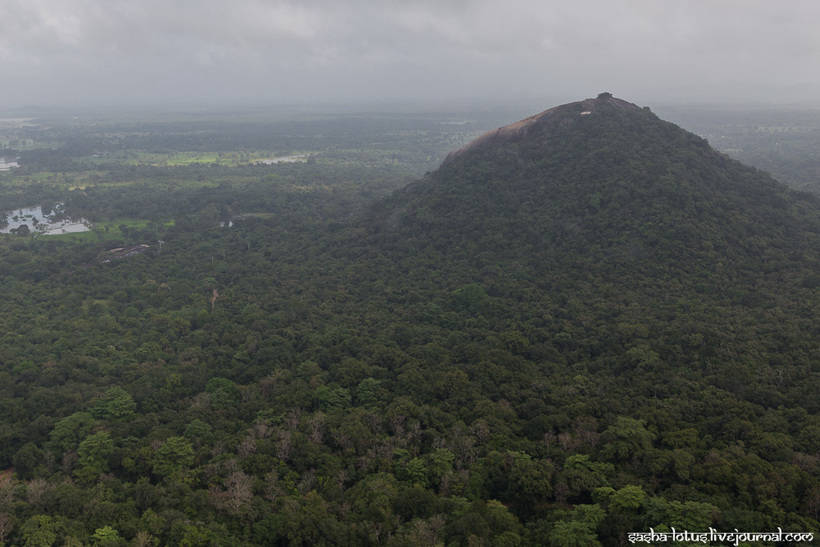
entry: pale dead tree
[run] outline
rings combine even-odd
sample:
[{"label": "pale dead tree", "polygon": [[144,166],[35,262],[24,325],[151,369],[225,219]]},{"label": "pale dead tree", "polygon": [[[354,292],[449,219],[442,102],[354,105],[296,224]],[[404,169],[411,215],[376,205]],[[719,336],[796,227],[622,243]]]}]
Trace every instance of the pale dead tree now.
[{"label": "pale dead tree", "polygon": [[316,484],[317,482],[314,469],[310,469],[302,473],[301,480],[297,485],[297,489],[300,493],[305,494],[316,488]]},{"label": "pale dead tree", "polygon": [[451,487],[450,483],[452,482],[453,478],[453,473],[445,473],[441,478],[439,488],[439,492],[441,495],[448,496],[451,494]]},{"label": "pale dead tree", "polygon": [[340,519],[344,520],[347,519],[351,512],[351,504],[348,502],[343,502],[339,505],[337,513]]},{"label": "pale dead tree", "polygon": [[222,461],[221,468],[225,473],[230,474],[235,472],[241,469],[239,462],[236,458],[232,458]]},{"label": "pale dead tree", "polygon": [[156,539],[149,533],[145,531],[139,531],[135,536],[132,542],[132,547],[155,547],[157,544]]},{"label": "pale dead tree", "polygon": [[555,443],[557,439],[556,435],[549,431],[544,434],[543,438],[545,447],[549,451]]},{"label": "pale dead tree", "polygon": [[40,505],[42,502],[47,501],[53,488],[46,480],[38,478],[28,482],[26,486],[26,498],[29,504],[36,506]]},{"label": "pale dead tree", "polygon": [[352,451],[354,447],[354,444],[351,437],[346,433],[348,432],[339,429],[332,432],[333,438],[337,445],[346,451]]},{"label": "pale dead tree", "polygon": [[223,482],[223,489],[213,485],[209,490],[209,497],[214,506],[231,514],[236,516],[248,512],[253,496],[253,478],[241,471],[233,471]]},{"label": "pale dead tree", "polygon": [[563,504],[566,500],[570,492],[567,484],[565,480],[558,480],[555,485],[554,489],[554,493],[556,500]]},{"label": "pale dead tree", "polygon": [[261,394],[265,397],[270,397],[277,382],[280,378],[282,376],[281,371],[276,371],[258,381],[258,386]]},{"label": "pale dead tree", "polygon": [[337,472],[335,476],[334,475],[335,484],[338,488],[342,489],[344,485],[347,481],[349,479],[347,470],[342,469]]},{"label": "pale dead tree", "polygon": [[375,457],[379,463],[380,469],[387,470],[392,466],[394,451],[392,444],[384,440],[376,445],[375,449],[376,455]]},{"label": "pale dead tree", "polygon": [[287,414],[285,418],[285,424],[288,429],[295,430],[300,423],[301,419],[301,413],[299,409],[291,409]]},{"label": "pale dead tree", "polygon": [[382,416],[374,412],[366,412],[362,417],[362,421],[374,434],[378,434],[381,430],[384,424],[384,420]]},{"label": "pale dead tree", "polygon": [[438,448],[446,448],[452,451],[455,456],[454,463],[456,467],[464,467],[469,465],[474,462],[477,456],[476,444],[476,440],[466,428],[459,428],[456,432],[452,433],[449,439],[445,438],[439,444]]},{"label": "pale dead tree", "polygon": [[[56,460],[56,456],[50,451],[46,451],[43,457],[42,464],[51,472],[55,470]],[[48,361],[51,362],[53,361]]]},{"label": "pale dead tree", "polygon": [[806,507],[809,512],[813,514],[813,518],[816,519],[820,518],[820,487],[815,486],[808,494],[807,498]]},{"label": "pale dead tree", "polygon": [[264,494],[266,499],[270,501],[275,501],[279,497],[285,495],[285,491],[279,484],[278,474],[274,469],[264,476]]},{"label": "pale dead tree", "polygon": [[402,437],[404,432],[404,424],[406,420],[405,415],[397,414],[390,417],[390,426],[393,432],[395,437]]},{"label": "pale dead tree", "polygon": [[210,396],[207,392],[203,392],[196,395],[191,399],[190,408],[192,410],[201,410],[207,408],[209,404],[210,400]]},{"label": "pale dead tree", "polygon": [[78,459],[78,455],[76,451],[68,451],[63,454],[62,460],[62,471],[67,474],[70,474],[72,470]]},{"label": "pale dead tree", "polygon": [[322,413],[316,413],[308,418],[309,434],[309,439],[313,442],[318,444],[322,442],[324,425],[326,416]]},{"label": "pale dead tree", "polygon": [[217,485],[211,485],[208,490],[208,497],[209,501],[216,509],[221,511],[226,510],[226,503],[227,495],[225,491]]},{"label": "pale dead tree", "polygon": [[290,431],[277,428],[275,435],[276,440],[275,445],[275,449],[276,457],[284,461],[288,460],[291,453],[292,445],[292,436]]},{"label": "pale dead tree", "polygon": [[598,432],[598,421],[593,417],[581,417],[576,420],[573,433],[576,436],[583,446],[592,448],[597,445],[599,441],[600,435]]},{"label": "pale dead tree", "polygon": [[253,496],[253,478],[241,471],[235,471],[226,479],[227,505],[228,510],[233,514],[238,515],[247,506],[251,503]]},{"label": "pale dead tree", "polygon": [[11,532],[13,528],[13,524],[11,516],[7,513],[0,513],[0,545],[4,545],[7,538]]},{"label": "pale dead tree", "polygon": [[362,447],[356,452],[362,452],[356,463],[357,469],[364,470],[369,469],[374,471],[386,471],[390,469],[393,456],[393,451],[390,446],[382,443],[377,443],[366,448]]},{"label": "pale dead tree", "polygon": [[225,452],[225,443],[221,441],[216,441],[218,442],[215,442],[212,448],[211,453],[213,457],[217,457],[221,455]]},{"label": "pale dead tree", "polygon": [[256,441],[250,436],[246,436],[239,444],[237,450],[238,455],[242,458],[245,458],[250,455],[256,452]]},{"label": "pale dead tree", "polygon": [[444,526],[444,521],[443,517],[436,515],[427,520],[417,520],[413,522],[411,529],[407,536],[409,543],[415,545],[443,546],[442,534]]},{"label": "pale dead tree", "polygon": [[16,481],[9,477],[9,478],[0,477],[0,511],[4,511],[11,510],[14,500],[14,492],[16,488]]},{"label": "pale dead tree", "polygon": [[421,438],[422,430],[421,423],[417,420],[413,420],[409,425],[407,432],[408,441],[413,445],[413,450],[414,455],[417,455],[419,443],[419,439]]},{"label": "pale dead tree", "polygon": [[219,293],[215,287],[212,291],[212,295],[210,300],[211,310],[213,313],[216,300],[220,297]]},{"label": "pale dead tree", "polygon": [[799,452],[795,452],[792,457],[791,463],[807,473],[812,473],[820,464],[820,459],[816,456],[811,455]]},{"label": "pale dead tree", "polygon": [[559,433],[558,438],[559,443],[565,451],[573,451],[579,448],[582,444],[582,442],[569,432],[562,432],[564,433]]},{"label": "pale dead tree", "polygon": [[252,430],[253,435],[258,439],[264,439],[270,436],[270,427],[267,423],[259,422],[253,425]]},{"label": "pale dead tree", "polygon": [[490,434],[490,426],[486,421],[482,419],[478,419],[472,424],[470,428],[473,434],[477,440],[479,444],[483,444],[489,438]]}]

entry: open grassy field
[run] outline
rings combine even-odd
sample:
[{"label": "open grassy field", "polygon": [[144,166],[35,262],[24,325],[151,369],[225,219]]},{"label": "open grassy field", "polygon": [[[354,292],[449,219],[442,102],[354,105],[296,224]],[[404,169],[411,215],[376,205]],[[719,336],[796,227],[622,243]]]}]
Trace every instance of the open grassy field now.
[{"label": "open grassy field", "polygon": [[112,220],[94,223],[90,231],[84,232],[48,235],[40,237],[61,241],[87,242],[124,240],[129,239],[134,232],[147,230],[152,231],[155,229],[166,228],[174,225],[174,221],[170,220],[162,223],[158,223],[143,219],[133,219],[122,218]]},{"label": "open grassy field", "polygon": [[86,160],[92,163],[100,165],[113,164],[134,166],[174,167],[201,164],[207,165],[212,164],[229,167],[268,162],[274,162],[290,163],[289,158],[297,158],[297,161],[306,161],[310,152],[235,151],[179,151],[155,152],[132,150],[94,155]]}]

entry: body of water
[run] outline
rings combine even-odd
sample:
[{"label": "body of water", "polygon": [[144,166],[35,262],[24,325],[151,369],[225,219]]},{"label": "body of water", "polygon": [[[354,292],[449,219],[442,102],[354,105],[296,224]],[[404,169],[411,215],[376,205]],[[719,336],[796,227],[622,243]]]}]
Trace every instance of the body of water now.
[{"label": "body of water", "polygon": [[19,167],[18,161],[11,160],[1,157],[0,158],[0,171],[7,171],[13,168]]},{"label": "body of water", "polygon": [[293,154],[295,155],[282,156],[270,158],[259,160],[255,163],[266,165],[271,165],[287,163],[302,163],[307,162],[309,154]]},{"label": "body of water", "polygon": [[7,224],[0,228],[0,233],[12,233],[24,225],[28,227],[30,233],[38,233],[44,235],[55,235],[90,231],[90,223],[85,219],[66,218],[62,211],[62,204],[57,204],[54,209],[47,214],[44,213],[41,206],[35,206],[20,208],[0,213],[5,216]]}]

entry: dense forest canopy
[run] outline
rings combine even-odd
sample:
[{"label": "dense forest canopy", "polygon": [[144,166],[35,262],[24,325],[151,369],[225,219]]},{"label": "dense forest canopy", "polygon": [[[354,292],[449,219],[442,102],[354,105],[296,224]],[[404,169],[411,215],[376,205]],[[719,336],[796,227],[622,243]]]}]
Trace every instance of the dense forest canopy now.
[{"label": "dense forest canopy", "polygon": [[820,326],[820,199],[799,193],[711,149],[707,142],[625,101],[604,96],[562,106],[462,147],[497,121],[478,117],[387,117],[258,123],[196,122],[26,125],[9,132],[3,143],[21,167],[0,173],[0,201],[7,209],[63,203],[67,213],[91,221],[91,231],[61,236],[0,234],[0,286],[4,299],[0,334],[0,545],[622,545],[632,530],[818,531],[820,518]]}]

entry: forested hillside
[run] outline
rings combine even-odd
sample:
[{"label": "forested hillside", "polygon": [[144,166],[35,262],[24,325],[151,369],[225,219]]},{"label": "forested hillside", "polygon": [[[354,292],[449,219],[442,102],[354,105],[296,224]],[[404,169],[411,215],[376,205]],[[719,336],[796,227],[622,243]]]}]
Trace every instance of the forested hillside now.
[{"label": "forested hillside", "polygon": [[[448,156],[439,169],[389,195],[413,174],[399,155],[340,152],[341,146],[308,139],[275,150],[283,154],[315,149],[305,162],[258,166],[248,161],[154,165],[95,155],[99,142],[65,157],[49,179],[35,152],[19,171],[1,174],[0,189],[15,205],[63,201],[71,213],[94,221],[93,231],[56,236],[0,234],[0,288],[5,299],[0,325],[0,545],[539,545],[572,546],[623,545],[629,531],[685,529],[818,531],[820,516],[820,326],[820,203],[712,150],[705,141],[629,103],[606,95],[562,106],[487,135]],[[465,137],[427,129],[412,158]],[[174,143],[189,154],[214,151],[228,144],[214,138],[211,144]],[[106,262],[111,249],[147,244],[145,252]],[[359,144],[379,151],[380,136]],[[250,155],[258,140],[237,147]]]},{"label": "forested hillside", "polygon": [[820,194],[820,110],[811,107],[785,106],[778,107],[746,106],[736,104],[729,107],[703,106],[666,106],[658,110],[663,118],[672,121],[708,139],[713,146],[745,164],[767,171],[779,181],[799,190]]}]

